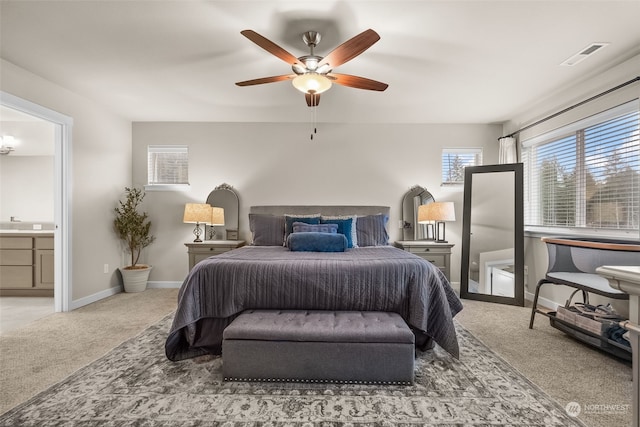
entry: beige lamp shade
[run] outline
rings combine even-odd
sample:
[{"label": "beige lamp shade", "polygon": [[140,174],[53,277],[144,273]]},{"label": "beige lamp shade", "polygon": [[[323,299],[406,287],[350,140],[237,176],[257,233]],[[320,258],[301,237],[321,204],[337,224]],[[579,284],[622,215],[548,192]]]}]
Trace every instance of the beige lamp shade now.
[{"label": "beige lamp shade", "polygon": [[418,223],[428,223],[432,221],[455,221],[455,217],[454,202],[434,202],[428,204],[419,206],[418,217]]},{"label": "beige lamp shade", "polygon": [[203,223],[207,224],[211,222],[212,216],[211,207],[209,204],[187,203],[185,205],[183,220],[184,223]]},{"label": "beige lamp shade", "polygon": [[211,207],[210,219],[208,223],[209,224],[213,226],[221,226],[225,225],[224,213],[224,209],[220,207]]},{"label": "beige lamp shade", "polygon": [[429,205],[428,204],[426,205],[420,205],[418,209],[418,223],[423,224],[428,223],[432,220],[430,220],[428,218],[427,210]]}]

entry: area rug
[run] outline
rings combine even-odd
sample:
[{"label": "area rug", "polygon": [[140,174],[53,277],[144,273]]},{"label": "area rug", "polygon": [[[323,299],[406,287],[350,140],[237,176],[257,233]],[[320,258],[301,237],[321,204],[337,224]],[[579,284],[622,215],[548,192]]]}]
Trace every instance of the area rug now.
[{"label": "area rug", "polygon": [[221,372],[222,362],[219,357],[206,356],[180,362],[171,362],[164,357],[164,344],[173,316],[168,316],[139,335],[127,341],[56,385],[0,416],[0,426],[164,426],[383,426],[585,426],[580,421],[569,416],[563,408],[457,323],[461,353],[460,359],[456,360],[439,347],[419,354],[416,361],[416,383],[410,386],[393,386],[223,382]]}]

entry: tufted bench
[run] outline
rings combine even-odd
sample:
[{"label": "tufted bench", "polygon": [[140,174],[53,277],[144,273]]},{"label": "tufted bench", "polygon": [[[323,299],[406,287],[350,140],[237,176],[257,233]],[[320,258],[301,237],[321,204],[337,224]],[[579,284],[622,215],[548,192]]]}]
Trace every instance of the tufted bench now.
[{"label": "tufted bench", "polygon": [[224,331],[222,347],[223,365],[223,376],[226,381],[269,381],[412,384],[414,376],[414,335],[401,317],[397,313],[376,312],[301,310],[248,310],[239,315]]}]

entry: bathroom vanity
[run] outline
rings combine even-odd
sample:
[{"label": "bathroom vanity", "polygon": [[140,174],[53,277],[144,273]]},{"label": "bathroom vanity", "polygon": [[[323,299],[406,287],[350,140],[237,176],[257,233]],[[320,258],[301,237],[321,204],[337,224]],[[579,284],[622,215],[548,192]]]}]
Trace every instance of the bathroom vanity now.
[{"label": "bathroom vanity", "polygon": [[52,230],[0,230],[0,296],[53,296],[54,282],[54,234]]}]

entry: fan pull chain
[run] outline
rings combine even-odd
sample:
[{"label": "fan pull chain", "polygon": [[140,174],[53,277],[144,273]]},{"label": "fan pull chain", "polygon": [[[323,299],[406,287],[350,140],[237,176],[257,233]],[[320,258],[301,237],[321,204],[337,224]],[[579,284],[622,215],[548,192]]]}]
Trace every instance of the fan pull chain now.
[{"label": "fan pull chain", "polygon": [[317,134],[317,125],[316,112],[317,106],[314,106],[312,107],[313,111],[313,130],[310,136],[310,138],[313,142],[314,136],[314,134]]}]

